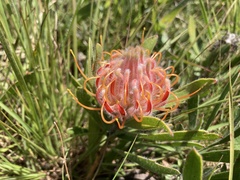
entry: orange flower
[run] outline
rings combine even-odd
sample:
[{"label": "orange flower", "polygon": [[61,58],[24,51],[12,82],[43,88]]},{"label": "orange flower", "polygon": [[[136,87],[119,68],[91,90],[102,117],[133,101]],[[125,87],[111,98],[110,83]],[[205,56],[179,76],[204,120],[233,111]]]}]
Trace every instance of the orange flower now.
[{"label": "orange flower", "polygon": [[[171,87],[178,82],[178,76],[174,72],[174,67],[171,66],[165,69],[159,66],[158,67],[161,57],[161,53],[154,53],[150,56],[149,51],[140,46],[130,47],[125,50],[114,50],[110,53],[105,53],[110,55],[108,62],[102,63],[102,66],[97,70],[96,77],[87,78],[78,65],[78,69],[85,79],[84,88],[89,94],[95,96],[101,108],[88,107],[79,102],[75,96],[69,91],[76,101],[84,108],[92,110],[100,110],[102,119],[105,123],[110,124],[116,121],[121,130],[124,126],[126,120],[132,117],[138,122],[142,121],[143,116],[151,115],[153,111],[165,111],[166,113],[162,119],[165,119],[168,113],[178,107],[179,101],[173,92],[171,92]],[[86,87],[87,82],[92,79],[96,79],[95,86],[96,84],[96,93],[90,92]],[[171,101],[175,101],[175,106],[169,109],[163,107],[168,102],[168,98],[171,93],[175,99]],[[112,118],[108,121],[104,115],[104,112]],[[173,82],[170,81],[170,77],[175,77]],[[169,74],[166,72],[171,71]]]}]

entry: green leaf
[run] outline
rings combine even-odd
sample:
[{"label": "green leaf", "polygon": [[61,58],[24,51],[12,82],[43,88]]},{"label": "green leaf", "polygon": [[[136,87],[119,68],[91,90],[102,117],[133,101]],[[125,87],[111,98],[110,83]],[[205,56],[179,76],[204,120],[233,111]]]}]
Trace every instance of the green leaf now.
[{"label": "green leaf", "polygon": [[144,41],[141,46],[144,48],[149,50],[150,52],[151,53],[157,42],[158,38],[158,36],[156,35],[154,36],[152,36],[144,40]]},{"label": "green leaf", "polygon": [[198,153],[196,149],[194,149],[188,154],[184,168],[183,175],[183,180],[202,180],[203,170],[203,164],[201,155]]},{"label": "green leaf", "polygon": [[208,129],[210,131],[216,131],[224,127],[228,126],[229,123],[227,122],[222,122],[224,123],[220,123],[215,125],[211,125]]},{"label": "green leaf", "polygon": [[163,143],[162,142],[160,146],[166,146],[164,145],[168,146],[166,145],[173,147],[195,147],[196,149],[200,149],[204,147],[205,146],[199,143],[186,141],[176,141],[178,142],[173,142]]},{"label": "green leaf", "polygon": [[[176,151],[176,147],[189,147],[193,148],[193,147],[197,149],[201,149],[204,148],[204,145],[196,142],[188,141],[179,141],[163,142],[157,143],[153,141],[146,141],[148,142],[142,141],[144,142],[139,142],[139,147],[143,146],[146,147],[153,147],[159,150],[161,149],[165,149],[166,150],[175,152]],[[135,146],[136,148],[136,145]]]},{"label": "green leaf", "polygon": [[[96,107],[94,106],[96,105],[91,103],[94,102],[95,99],[88,94],[86,92],[83,88],[78,88],[77,91],[77,96],[76,96],[79,101],[85,105],[91,107]],[[99,115],[98,111],[92,110],[87,110],[87,109],[85,110],[89,113],[90,117],[92,117],[98,125],[98,127],[103,127],[104,125],[103,120],[102,122],[100,114]]]},{"label": "green leaf", "polygon": [[101,44],[97,43],[96,46],[96,61],[100,61],[102,59],[103,53],[103,48]]},{"label": "green leaf", "polygon": [[195,40],[196,38],[196,26],[195,22],[194,17],[190,15],[189,17],[188,26],[189,38],[189,40],[192,44]]},{"label": "green leaf", "polygon": [[189,129],[191,130],[195,130],[199,129],[197,127],[199,121],[198,120],[198,112],[199,96],[194,96],[194,97],[189,99],[188,102],[188,109],[196,109],[195,111],[191,112],[188,114],[189,120]]},{"label": "green leaf", "polygon": [[195,95],[204,89],[204,90],[208,88],[209,88],[210,84],[211,86],[212,84],[217,82],[216,79],[212,78],[201,78],[199,79],[194,81],[180,88],[173,92],[181,99],[182,96],[188,95],[190,94]]},{"label": "green leaf", "polygon": [[[179,102],[180,101],[181,101],[189,99],[190,97],[198,94],[204,90],[206,90],[211,85],[214,83],[216,83],[216,79],[210,78],[201,78],[199,79],[194,81],[172,92],[178,97]],[[164,106],[167,107],[172,107],[175,103],[177,101],[175,97],[172,95],[168,98],[168,103]]]},{"label": "green leaf", "polygon": [[10,145],[6,147],[1,147],[0,149],[0,153],[7,153],[7,151],[12,151],[10,150],[17,146],[17,144],[13,144],[11,145]]},{"label": "green leaf", "polygon": [[224,54],[228,53],[230,49],[231,46],[228,44],[222,44],[222,45],[215,49],[214,49],[211,51],[210,52],[203,63],[204,68],[205,67],[209,67],[212,66],[213,63],[218,61],[220,59],[218,58],[224,57]]},{"label": "green leaf", "polygon": [[[84,110],[87,111],[89,115],[88,118],[88,150],[90,161],[91,162],[93,163],[95,158],[96,158],[96,153],[98,150],[102,137],[105,132],[103,129],[104,128],[107,126],[103,122],[100,115],[97,111],[87,110],[88,109]],[[77,91],[77,99],[82,103],[87,106],[93,106],[91,103],[92,97],[86,93],[86,91],[82,88],[78,88]]]},{"label": "green leaf", "polygon": [[178,4],[178,6],[176,6],[173,10],[169,12],[164,16],[160,19],[159,24],[160,26],[165,28],[166,26],[170,25],[180,11],[184,8],[188,1],[189,0],[185,0]]},{"label": "green leaf", "polygon": [[5,30],[3,30],[6,34],[7,38],[10,42],[11,43],[15,42],[14,41],[11,33],[13,31],[11,31],[9,26],[10,24],[5,13],[4,14],[4,9],[3,4],[8,5],[8,2],[1,1],[0,4],[0,14],[1,18],[0,19],[0,23],[2,24],[2,28]]},{"label": "green leaf", "polygon": [[[201,153],[202,156],[205,161],[221,162],[225,162],[229,163],[230,158],[230,154],[229,150],[215,150],[213,151]],[[234,153],[235,154],[239,154],[240,152],[239,150],[235,150]],[[236,159],[238,157],[235,157],[235,161]]]},{"label": "green leaf", "polygon": [[192,45],[193,43],[193,48],[196,54],[200,54],[200,52],[197,45],[196,40],[196,27],[195,18],[193,16],[189,16],[188,28],[189,36],[189,40],[191,43]]},{"label": "green leaf", "polygon": [[143,116],[143,119],[141,123],[137,122],[133,119],[129,119],[131,120],[127,121],[126,126],[140,130],[150,130],[163,129],[169,133],[170,135],[174,135],[173,134],[171,130],[167,124],[165,122],[158,118],[149,116],[145,116],[144,118]]},{"label": "green leaf", "polygon": [[229,173],[227,170],[226,172],[222,172],[215,174],[211,177],[211,180],[228,180]]},{"label": "green leaf", "polygon": [[26,100],[32,116],[32,121],[38,123],[36,127],[41,128],[41,124],[37,121],[36,120],[38,116],[36,108],[33,97],[32,97],[26,82],[24,78],[23,72],[23,68],[21,63],[18,57],[14,51],[12,44],[11,45],[8,38],[7,40],[5,36],[4,35],[4,30],[3,26],[0,22],[0,41],[5,52],[9,60],[9,62],[12,68],[16,78],[18,80],[21,92]]},{"label": "green leaf", "polygon": [[240,179],[240,175],[239,171],[240,167],[240,157],[237,159],[236,160],[234,164],[233,173],[233,179]]},{"label": "green leaf", "polygon": [[[3,101],[7,100],[8,96],[17,97],[18,97],[17,92],[16,94],[16,89],[21,89],[21,87],[19,81],[17,81],[9,87],[6,91],[7,92],[0,94],[3,96],[0,96],[0,101],[5,102]],[[35,75],[34,73],[36,72],[32,72],[30,73],[24,74],[23,77],[26,83],[26,84],[30,84],[34,86],[34,85],[37,86],[36,81]]]},{"label": "green leaf", "polygon": [[[6,178],[3,178],[3,176],[1,176],[1,180],[6,179],[6,180],[11,179],[18,179],[27,180],[34,179],[38,180],[43,179],[47,176],[46,175],[45,173],[41,171],[37,172],[33,172],[35,171],[31,169],[20,165],[15,164],[11,162],[5,157],[1,154],[0,155],[0,159],[1,163],[0,168],[1,173],[3,173],[4,174]],[[9,177],[7,177],[7,174],[11,174],[11,176]]]},{"label": "green leaf", "polygon": [[[228,132],[228,134],[217,141],[210,145],[208,146],[210,147],[217,146],[215,145],[226,143],[230,140],[230,135]],[[240,127],[236,128],[235,127],[234,136],[236,138],[240,136]]]},{"label": "green leaf", "polygon": [[136,155],[129,153],[126,152],[121,150],[115,149],[113,150],[124,157],[127,156],[127,159],[138,164],[142,167],[158,175],[167,174],[178,175],[181,173],[178,170],[171,168],[163,166],[158,163],[154,160],[149,159],[142,156]]},{"label": "green leaf", "polygon": [[200,0],[199,3],[199,4],[198,8],[201,9],[202,15],[204,21],[207,26],[208,36],[210,38],[212,38],[213,35],[211,34],[213,34],[211,24],[209,21],[209,20],[211,21],[211,19],[209,19],[209,15],[210,16],[209,14],[212,12],[209,12],[208,8],[204,6],[208,6],[207,5],[204,0]]},{"label": "green leaf", "polygon": [[219,135],[214,133],[209,133],[206,131],[201,130],[197,131],[182,131],[174,132],[172,137],[169,133],[153,134],[139,134],[139,139],[146,139],[154,141],[180,141],[197,140],[215,140],[219,138]]},{"label": "green leaf", "polygon": [[240,152],[240,136],[239,136],[235,138],[234,141],[234,148],[235,150],[239,150]]},{"label": "green leaf", "polygon": [[99,67],[100,63],[99,63],[103,58],[103,46],[101,44],[97,43],[96,46],[96,52],[93,62],[92,67],[93,71],[92,74],[95,75],[97,70]]},{"label": "green leaf", "polygon": [[[223,103],[218,103],[220,104],[216,104],[216,105],[212,111],[211,115],[209,117],[206,122],[206,124],[204,128],[205,129],[207,130],[210,125],[215,118],[222,104]],[[226,84],[225,85],[223,89],[222,88],[222,93],[219,98],[218,101],[220,101],[224,99],[228,93],[229,91],[229,82]],[[231,81],[233,85],[238,78],[239,74],[239,69],[235,69],[234,73],[232,74]]]},{"label": "green leaf", "polygon": [[93,48],[92,41],[89,37],[89,40],[88,45],[89,43],[88,50],[88,57],[86,65],[86,73],[87,77],[92,77],[93,76],[92,73],[92,67],[93,53]]},{"label": "green leaf", "polygon": [[22,130],[25,134],[29,136],[31,133],[31,128],[23,119],[18,116],[18,114],[17,114],[11,109],[1,102],[0,103],[0,109],[2,109],[7,112],[9,116],[16,120],[17,123],[21,124]]},{"label": "green leaf", "polygon": [[75,135],[82,136],[87,134],[88,133],[88,129],[76,126],[73,127],[68,129],[67,128],[67,133],[71,135]]}]

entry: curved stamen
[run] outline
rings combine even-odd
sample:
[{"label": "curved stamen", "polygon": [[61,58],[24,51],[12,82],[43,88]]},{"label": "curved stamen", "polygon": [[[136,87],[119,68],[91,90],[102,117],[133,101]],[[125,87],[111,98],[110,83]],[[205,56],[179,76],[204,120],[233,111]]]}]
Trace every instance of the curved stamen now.
[{"label": "curved stamen", "polygon": [[125,106],[126,106],[128,102],[128,97],[127,99],[129,92],[129,79],[130,71],[128,70],[127,69],[124,73],[124,93],[123,102]]},{"label": "curved stamen", "polygon": [[156,108],[155,110],[166,112],[170,112],[169,108],[159,107],[161,108]]},{"label": "curved stamen", "polygon": [[79,71],[84,78],[85,79],[87,79],[87,77],[82,70],[79,65],[77,61],[76,57],[71,49],[70,48],[70,53],[71,53],[74,59],[76,65]]},{"label": "curved stamen", "polygon": [[139,118],[135,115],[137,114],[133,114],[134,119],[138,122],[142,122],[143,118],[143,113],[141,105],[138,100],[137,103],[140,110],[140,119],[137,119]]},{"label": "curved stamen", "polygon": [[169,93],[175,98],[172,100],[167,101],[168,105],[170,103],[175,103],[176,101],[179,106],[179,98],[172,92]]},{"label": "curved stamen", "polygon": [[159,64],[162,58],[162,53],[160,52],[154,52],[156,53],[152,53],[154,54],[150,57],[154,59],[158,56],[158,58],[156,62],[158,63],[156,64]]},{"label": "curved stamen", "polygon": [[112,99],[114,95],[114,101],[115,100],[116,102],[116,97],[115,99],[114,93],[113,95],[111,91],[113,90],[110,88],[108,87],[112,85],[113,82],[114,84],[115,80],[114,78],[105,88],[105,96],[104,97],[107,102],[112,104],[113,103],[110,98],[109,96],[108,98],[109,94],[109,88],[110,90],[110,92],[112,96],[111,95]]},{"label": "curved stamen", "polygon": [[76,102],[82,107],[89,110],[97,110],[97,111],[101,109],[102,108],[99,108],[89,107],[85,105],[80,102],[79,101],[77,98],[78,97],[75,97],[73,93],[72,93],[70,89],[67,89],[67,90]]},{"label": "curved stamen", "polygon": [[126,119],[123,120],[122,125],[119,121],[117,117],[116,121],[118,125],[119,129],[123,129],[126,121]]},{"label": "curved stamen", "polygon": [[128,89],[128,83],[125,83],[124,86],[124,98],[123,99],[124,105],[127,105],[128,101],[127,103]]},{"label": "curved stamen", "polygon": [[[111,120],[109,121],[105,119],[104,114],[104,105],[102,105],[101,109],[100,107],[101,112],[101,116],[103,121],[107,124],[111,124],[116,121],[117,118],[115,117]],[[106,102],[102,103],[105,104],[105,103]]]},{"label": "curved stamen", "polygon": [[151,71],[154,72],[155,72],[157,76],[161,81],[162,82],[159,84],[157,85],[162,86],[165,81],[165,80],[167,76],[166,71],[164,69],[160,68],[156,68]]},{"label": "curved stamen", "polygon": [[[103,57],[105,53],[107,55],[110,57],[110,61],[114,59],[115,58],[116,58],[121,55],[122,55],[121,51],[119,50],[112,50],[110,53],[105,51],[103,53]],[[113,54],[114,53],[116,54]]]},{"label": "curved stamen", "polygon": [[158,54],[159,56],[157,62],[158,66],[159,65],[162,58],[162,53],[161,52],[157,52],[160,54]]},{"label": "curved stamen", "polygon": [[139,120],[138,117],[134,114],[133,116],[136,121],[140,123],[141,121],[142,123],[142,116]]},{"label": "curved stamen", "polygon": [[161,120],[165,120],[170,111],[166,111],[164,115],[161,119]]},{"label": "curved stamen", "polygon": [[175,77],[174,81],[171,83],[171,87],[175,85],[177,82],[178,84],[179,78],[179,76],[175,74],[169,74],[166,76],[170,78],[171,77]]},{"label": "curved stamen", "polygon": [[[121,55],[122,55],[122,54],[121,50],[112,50],[111,53],[111,55],[115,55],[116,54]],[[114,53],[115,53],[115,54],[114,54]]]},{"label": "curved stamen", "polygon": [[147,105],[146,112],[150,114],[152,111],[152,103],[150,99],[150,93],[149,92],[145,92],[148,94],[146,98],[147,100]]},{"label": "curved stamen", "polygon": [[202,88],[200,88],[198,89],[192,93],[184,96],[178,97],[179,100],[181,100],[189,97],[194,95],[199,92]]},{"label": "curved stamen", "polygon": [[145,51],[148,56],[150,56],[151,53],[149,49],[146,49]]},{"label": "curved stamen", "polygon": [[120,123],[117,117],[115,117],[111,120],[109,121],[105,119],[103,110],[104,108],[104,106],[102,106],[101,109],[101,117],[103,121],[107,124],[111,124],[115,122],[116,121],[119,128],[119,129],[123,129],[124,125],[126,120],[124,120],[122,124]]},{"label": "curved stamen", "polygon": [[103,51],[103,56],[105,54],[111,56],[111,53],[107,52],[108,51]]},{"label": "curved stamen", "polygon": [[140,81],[140,89],[141,97],[144,98],[145,96],[145,91],[143,87],[142,81]]},{"label": "curved stamen", "polygon": [[143,45],[144,41],[144,39],[146,28],[144,26],[141,38],[141,45]]},{"label": "curved stamen", "polygon": [[[159,89],[160,92],[157,94],[159,96],[156,98],[157,97],[153,98],[153,104],[157,104],[161,102],[162,100],[163,95],[163,91],[162,87],[161,87],[157,84],[153,82],[150,83],[158,88],[156,89]],[[155,99],[157,100],[154,100]]]},{"label": "curved stamen", "polygon": [[87,89],[87,82],[93,79],[96,79],[100,77],[98,76],[94,76],[96,77],[87,78],[84,82],[83,89],[84,87],[84,89],[89,95],[96,96],[96,94],[91,92],[91,91]]},{"label": "curved stamen", "polygon": [[[103,88],[105,88],[109,85],[106,85],[106,82],[109,76],[113,74],[114,70],[110,72],[103,78],[102,83],[101,83]],[[108,84],[109,84],[109,83],[108,82]]]},{"label": "curved stamen", "polygon": [[[180,103],[179,98],[172,92],[169,93],[173,96],[174,96],[175,100],[176,100],[175,103],[176,103],[174,107],[171,107],[171,111],[173,111],[178,108],[178,107]],[[169,103],[172,101],[167,102]],[[174,102],[174,101],[173,100],[173,102]]]},{"label": "curved stamen", "polygon": [[166,68],[165,67],[165,71],[166,71],[170,69],[171,69],[171,73],[170,71],[169,74],[174,74],[175,68],[174,66],[170,66]]}]

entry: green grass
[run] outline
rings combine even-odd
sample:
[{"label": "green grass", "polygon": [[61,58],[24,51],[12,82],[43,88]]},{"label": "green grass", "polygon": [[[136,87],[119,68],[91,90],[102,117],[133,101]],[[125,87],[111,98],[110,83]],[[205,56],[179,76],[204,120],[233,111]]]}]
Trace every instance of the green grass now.
[{"label": "green grass", "polygon": [[[114,0],[98,1],[40,1],[36,0],[28,1],[24,0],[20,1],[0,1],[0,153],[0,179],[111,179],[126,176],[135,169],[140,169],[142,173],[148,172],[157,179],[178,179],[182,176],[187,179],[193,175],[194,167],[190,164],[195,162],[199,169],[198,175],[204,179],[239,179],[240,162],[240,81],[239,77],[240,69],[240,36],[238,36],[238,42],[230,44],[220,41],[227,32],[240,35],[240,18],[239,12],[240,4],[239,0],[217,1],[173,1],[169,0],[155,1],[118,1]],[[161,63],[163,67],[174,66],[180,78],[179,83],[172,89],[180,93],[192,92],[195,85],[202,86],[205,81],[191,82],[201,78],[212,78],[216,80],[215,84],[207,85],[195,96],[182,102],[177,111],[170,114],[162,125],[154,128],[155,118],[146,119],[145,125],[151,125],[151,130],[133,124],[136,129],[127,127],[119,131],[114,124],[106,126],[101,119],[99,112],[86,110],[80,107],[72,98],[67,89],[71,90],[81,102],[89,106],[96,104],[96,100],[83,90],[83,78],[78,71],[70,51],[74,52],[87,76],[93,76],[96,70],[95,65],[101,55],[102,51],[110,51],[114,49],[120,49],[141,44],[143,31],[145,41],[150,42],[147,46],[154,47],[148,38],[154,35],[159,35],[153,51],[161,51],[163,55]],[[169,126],[172,136],[162,130],[165,125]],[[94,82],[90,81],[89,88],[93,88]],[[177,91],[180,87],[185,87],[184,91]],[[205,79],[208,83],[211,79]]]}]

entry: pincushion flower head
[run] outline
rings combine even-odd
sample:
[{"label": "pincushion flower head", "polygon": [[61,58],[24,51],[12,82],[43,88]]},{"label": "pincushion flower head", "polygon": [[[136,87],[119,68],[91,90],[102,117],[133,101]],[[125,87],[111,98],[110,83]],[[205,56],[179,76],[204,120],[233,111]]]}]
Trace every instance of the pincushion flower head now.
[{"label": "pincushion flower head", "polygon": [[[150,55],[149,51],[141,46],[137,46],[135,47],[129,47],[124,50],[114,50],[109,53],[104,53],[109,55],[109,59],[105,60],[102,60],[101,65],[97,71],[95,77],[86,77],[86,76],[78,65],[78,69],[85,78],[84,87],[87,92],[95,97],[100,106],[100,108],[87,107],[80,102],[75,98],[76,101],[84,108],[92,110],[100,110],[102,119],[105,123],[109,124],[117,122],[119,129],[123,128],[126,121],[130,118],[134,118],[137,122],[141,122],[144,116],[149,116],[155,111],[166,111],[164,118],[166,117],[169,112],[177,108],[178,104],[178,98],[171,91],[171,87],[178,82],[178,76],[174,72],[174,68],[171,66],[165,69],[159,66],[159,64],[161,57],[161,53],[154,53]],[[164,108],[170,95],[174,96],[175,105],[171,108]],[[90,92],[87,88],[87,82],[94,79],[95,79],[95,93]],[[174,81],[170,82],[171,77],[173,77]]]}]

